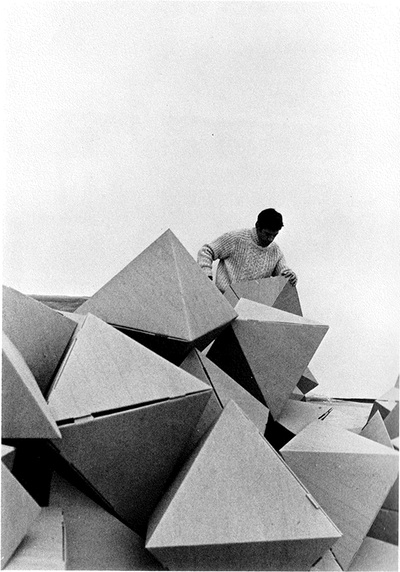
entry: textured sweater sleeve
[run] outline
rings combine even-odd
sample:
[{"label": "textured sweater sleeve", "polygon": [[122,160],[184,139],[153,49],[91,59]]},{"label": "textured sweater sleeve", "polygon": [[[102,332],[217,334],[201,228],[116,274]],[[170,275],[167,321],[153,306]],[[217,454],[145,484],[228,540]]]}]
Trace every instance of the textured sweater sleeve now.
[{"label": "textured sweater sleeve", "polygon": [[233,234],[228,232],[213,241],[202,246],[198,253],[197,260],[198,263],[208,276],[212,276],[212,264],[214,260],[228,258],[233,250],[235,242]]},{"label": "textured sweater sleeve", "polygon": [[287,265],[285,258],[283,254],[279,248],[280,255],[277,262],[274,270],[272,274],[272,276],[278,276],[285,270],[290,270],[288,266]]}]

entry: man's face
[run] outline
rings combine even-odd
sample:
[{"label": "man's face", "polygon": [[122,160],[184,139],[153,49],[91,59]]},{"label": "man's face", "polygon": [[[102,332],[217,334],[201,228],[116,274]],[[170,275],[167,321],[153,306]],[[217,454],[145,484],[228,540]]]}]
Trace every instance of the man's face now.
[{"label": "man's face", "polygon": [[257,225],[259,224],[256,224],[256,228],[258,240],[260,245],[263,247],[265,247],[272,243],[278,234],[280,230],[273,230],[266,228],[262,228]]}]

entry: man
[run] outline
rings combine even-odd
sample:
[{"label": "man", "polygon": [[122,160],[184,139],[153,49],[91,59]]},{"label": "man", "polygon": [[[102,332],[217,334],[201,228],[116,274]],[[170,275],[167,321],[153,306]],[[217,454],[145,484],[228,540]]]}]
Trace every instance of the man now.
[{"label": "man", "polygon": [[297,282],[297,276],[287,265],[282,252],[279,247],[274,241],[283,225],[282,215],[274,209],[270,208],[260,212],[254,228],[227,232],[212,242],[206,244],[199,250],[197,260],[200,266],[212,281],[212,264],[214,260],[219,260],[216,275],[216,285],[223,293],[232,283],[244,280],[250,280],[281,275],[285,276],[294,287]]}]

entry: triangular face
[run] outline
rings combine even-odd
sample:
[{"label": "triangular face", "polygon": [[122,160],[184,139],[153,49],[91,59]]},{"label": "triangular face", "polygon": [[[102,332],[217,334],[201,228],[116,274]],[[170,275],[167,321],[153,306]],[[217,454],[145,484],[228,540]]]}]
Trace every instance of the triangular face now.
[{"label": "triangular face", "polygon": [[232,327],[272,416],[276,419],[289,399],[294,388],[318,347],[329,327],[316,324],[295,315],[241,299],[237,306],[239,317]]},{"label": "triangular face", "polygon": [[296,287],[291,286],[287,279],[282,276],[265,278],[247,281],[242,281],[232,284],[230,288],[231,293],[225,295],[232,305],[236,306],[238,299],[243,298],[267,305],[293,314],[302,315],[300,303]]},{"label": "triangular face", "polygon": [[168,230],[122,270],[86,302],[76,310],[80,313],[89,312],[114,325],[126,327],[189,341],[193,341],[231,322],[236,316],[236,312],[211,282],[172,232]]},{"label": "triangular face", "polygon": [[3,333],[2,364],[2,437],[7,439],[28,438],[60,438],[61,435],[55,421],[34,377],[20,353],[7,336]]},{"label": "triangular face", "polygon": [[321,324],[298,315],[284,311],[262,304],[242,298],[239,301],[235,308],[237,311],[240,319],[252,321],[255,320],[260,320],[304,325],[306,324],[310,325],[321,326]]},{"label": "triangular face", "polygon": [[[323,511],[317,508],[307,491],[288,469],[251,422],[243,414],[232,400],[225,408],[219,419],[205,440],[199,447],[156,510],[149,525],[146,547],[171,569],[234,569],[293,570],[295,565],[292,559],[295,550],[298,565],[312,565],[341,534]],[[260,551],[264,551],[264,560],[242,562],[243,554],[250,556],[252,547],[256,558],[260,558]],[[190,553],[205,558],[195,563],[191,560],[179,560],[179,556],[191,559]],[[232,553],[238,558],[234,568],[224,567],[232,559]],[[217,568],[210,568],[210,559],[215,557]],[[169,555],[177,561],[168,561],[168,549],[177,549]],[[280,553],[281,563],[275,558],[274,547]],[[299,540],[305,552],[299,554]]]},{"label": "triangular face", "polygon": [[1,567],[4,568],[6,564],[25,535],[31,525],[40,513],[40,507],[17,480],[3,463],[1,463],[1,559]]},{"label": "triangular face", "polygon": [[374,415],[368,422],[359,434],[361,436],[392,448],[391,440],[381,416],[378,410]]},{"label": "triangular face", "polygon": [[49,397],[49,405],[56,420],[78,418],[104,411],[109,411],[176,397],[209,389],[205,384],[118,331],[106,323],[92,315],[88,314],[86,319],[76,335],[75,342],[65,359],[56,379]]},{"label": "triangular face", "polygon": [[281,449],[281,454],[290,467],[333,520],[343,533],[343,537],[331,548],[342,568],[347,569],[373,522],[398,474],[398,464],[397,453],[387,447],[323,421],[318,421],[308,426]]},{"label": "triangular face", "polygon": [[38,384],[42,393],[46,396],[53,376],[76,328],[77,324],[41,303],[11,288],[3,286],[3,330],[22,355]]},{"label": "triangular face", "polygon": [[226,406],[229,401],[232,399],[263,434],[268,420],[269,412],[268,408],[256,399],[232,378],[229,376],[220,368],[205,356],[199,353],[199,358],[205,370],[222,406]]},{"label": "triangular face", "polygon": [[384,419],[384,423],[391,439],[393,439],[399,436],[399,404],[397,401],[393,408]]},{"label": "triangular face", "polygon": [[72,465],[115,511],[124,522],[139,534],[143,533],[149,517],[163,492],[167,482],[208,400],[211,389],[180,398],[170,399],[150,405],[93,418],[89,417],[78,422],[61,426],[62,439],[52,443],[67,461]]}]

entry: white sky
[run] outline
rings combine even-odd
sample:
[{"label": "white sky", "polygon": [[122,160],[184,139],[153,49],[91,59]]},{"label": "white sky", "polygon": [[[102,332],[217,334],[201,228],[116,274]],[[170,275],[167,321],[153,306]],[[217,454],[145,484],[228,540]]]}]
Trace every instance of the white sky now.
[{"label": "white sky", "polygon": [[399,270],[400,44],[399,5],[395,3],[243,2],[121,2],[117,0],[104,2],[7,2],[7,191],[5,195],[3,282],[27,294],[91,295],[169,227],[195,258],[199,246],[228,230],[253,226],[259,210],[272,206],[283,213],[285,225],[277,240],[299,278],[298,289],[305,317],[331,326],[310,366],[320,385],[317,392],[334,396],[377,397],[394,385],[399,369]]}]

